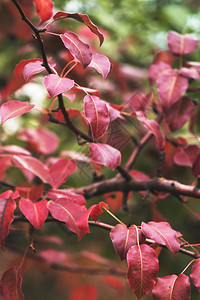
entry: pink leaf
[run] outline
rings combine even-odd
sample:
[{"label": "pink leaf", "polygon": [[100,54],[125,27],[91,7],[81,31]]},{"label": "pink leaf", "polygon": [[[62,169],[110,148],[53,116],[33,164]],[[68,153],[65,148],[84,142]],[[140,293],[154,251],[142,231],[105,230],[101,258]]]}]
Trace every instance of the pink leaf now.
[{"label": "pink leaf", "polygon": [[168,46],[170,50],[174,53],[181,55],[189,54],[193,52],[197,49],[198,45],[198,41],[193,35],[189,34],[182,35],[177,33],[177,32],[172,31],[168,33],[167,40]]},{"label": "pink leaf", "polygon": [[7,120],[21,115],[33,109],[35,105],[29,105],[28,102],[24,102],[15,100],[11,100],[7,102],[2,104],[0,108],[0,114],[2,126]]},{"label": "pink leaf", "polygon": [[[137,231],[134,225],[128,228],[125,226],[121,224],[118,224],[112,229],[110,233],[110,237],[114,246],[115,250],[122,260],[126,259],[126,256],[128,251],[132,246],[137,245]],[[138,233],[139,241],[140,244],[144,242],[145,241],[145,237],[140,229],[138,229]]]},{"label": "pink leaf", "polygon": [[0,282],[0,288],[1,300],[23,300],[24,298],[23,294],[21,290],[22,279],[21,274],[21,268],[14,267],[9,269],[3,274],[3,275]]},{"label": "pink leaf", "polygon": [[106,103],[101,100],[98,97],[94,96],[86,95],[84,98],[84,107],[85,115],[91,127],[93,138],[93,139],[97,139],[101,137],[106,131],[110,122],[109,114],[108,109]]},{"label": "pink leaf", "polygon": [[103,76],[103,78],[106,78],[110,70],[110,62],[108,58],[104,55],[95,53],[95,54],[92,55],[92,60],[88,66],[93,68]]},{"label": "pink leaf", "polygon": [[76,223],[77,220],[86,212],[86,208],[68,199],[69,198],[58,198],[55,202],[51,201],[48,202],[47,206],[50,212],[53,217],[54,218],[62,222],[65,222],[67,227],[72,231],[76,233],[80,239],[82,235],[81,231]]},{"label": "pink leaf", "polygon": [[154,300],[168,300],[172,299],[177,300],[190,300],[190,284],[189,277],[183,274],[179,274],[181,275],[171,275],[163,277],[158,277],[157,280],[156,284],[153,289],[152,294]]},{"label": "pink leaf", "polygon": [[183,149],[184,148],[180,148],[180,151],[176,152],[176,154],[174,156],[174,163],[184,166],[188,166],[192,167],[198,155],[199,151],[199,149],[197,145],[192,145],[192,144],[190,145]]},{"label": "pink leaf", "polygon": [[29,78],[36,74],[37,74],[45,70],[45,66],[44,68],[42,65],[43,62],[40,60],[36,60],[38,61],[32,62],[27,63],[24,67],[23,74],[24,78],[26,81],[30,79]]},{"label": "pink leaf", "polygon": [[184,77],[181,76],[175,72],[170,72],[172,73],[167,73],[159,77],[157,81],[157,89],[159,97],[163,106],[167,107],[173,104],[179,100],[181,96],[185,93],[188,87],[188,79]]},{"label": "pink leaf", "polygon": [[136,113],[137,119],[141,121],[145,127],[147,127],[152,133],[155,137],[157,146],[160,151],[162,151],[165,145],[165,137],[161,131],[160,132],[159,124],[154,120],[149,120],[143,115],[145,114],[141,114],[141,112]]},{"label": "pink leaf", "polygon": [[53,188],[57,188],[67,180],[68,176],[75,172],[77,167],[75,162],[74,160],[66,159],[61,159],[56,162],[57,163],[52,164],[50,168],[49,169],[49,181],[51,185]]},{"label": "pink leaf", "polygon": [[38,253],[41,258],[48,264],[50,265],[54,264],[58,264],[61,263],[67,259],[67,253],[64,251],[60,251],[53,249],[47,249],[43,250]]},{"label": "pink leaf", "polygon": [[62,78],[55,74],[51,74],[44,77],[44,81],[43,82],[48,92],[51,97],[54,97],[58,95],[71,89],[74,85],[74,81],[68,78]]},{"label": "pink leaf", "polygon": [[172,251],[174,257],[178,252],[180,248],[180,245],[177,238],[177,235],[176,231],[172,229],[170,225],[166,222],[152,222],[154,221],[146,223],[142,222],[141,229],[144,235],[152,239],[156,242],[162,244],[163,244],[171,251]]},{"label": "pink leaf", "polygon": [[90,63],[92,59],[92,53],[90,49],[88,44],[83,43],[78,37],[77,35],[71,32],[65,32],[65,33],[60,35],[61,38],[65,46],[77,60],[81,63],[83,68],[85,69]]},{"label": "pink leaf", "polygon": [[10,197],[12,193],[12,191],[7,191],[0,195],[0,249],[3,249],[4,247],[4,243],[5,239],[9,232],[9,227],[14,218],[13,213],[16,207],[16,204],[14,200]]},{"label": "pink leaf", "polygon": [[32,154],[27,150],[23,148],[16,145],[8,145],[6,146],[0,146],[0,152],[8,152],[14,154],[30,155]]},{"label": "pink leaf", "polygon": [[21,199],[19,203],[19,207],[21,211],[24,215],[29,221],[36,229],[40,229],[45,221],[48,215],[47,203],[48,201],[46,200],[42,200],[34,203],[31,201],[27,199],[21,198]]},{"label": "pink leaf", "polygon": [[184,67],[179,70],[179,74],[185,77],[192,78],[198,81],[200,81],[200,77],[199,70],[195,68],[188,68]]},{"label": "pink leaf", "polygon": [[103,34],[99,31],[99,30],[97,26],[93,24],[87,15],[78,13],[69,13],[61,12],[62,11],[58,12],[53,16],[54,21],[55,20],[62,18],[71,18],[75,19],[80,22],[84,23],[91,31],[92,32],[98,36],[100,41],[100,47],[104,40]]},{"label": "pink leaf", "polygon": [[41,20],[40,23],[41,24],[46,21],[50,19],[53,13],[53,5],[54,5],[52,1],[50,0],[33,0],[34,3],[36,7],[36,10],[37,14]]},{"label": "pink leaf", "polygon": [[13,157],[13,161],[14,165],[20,168],[24,168],[31,172],[35,175],[39,177],[43,182],[48,183],[47,179],[49,175],[49,173],[47,167],[39,160],[33,157],[21,155],[14,155]]},{"label": "pink leaf", "polygon": [[192,167],[192,170],[195,177],[198,177],[200,174],[200,154],[198,154],[198,156],[196,158]]},{"label": "pink leaf", "polygon": [[128,270],[127,276],[129,285],[138,298],[140,299],[149,293],[152,289],[155,283],[155,279],[159,269],[159,265],[157,257],[155,251],[149,246],[145,244],[139,245],[141,246],[136,245],[132,246],[129,250],[127,254]]},{"label": "pink leaf", "polygon": [[93,161],[97,163],[101,164],[109,168],[114,169],[118,166],[120,165],[121,159],[121,155],[120,151],[107,144],[93,143],[91,143],[89,148],[90,154]]},{"label": "pink leaf", "polygon": [[56,150],[58,146],[59,140],[56,134],[46,129],[40,128],[34,129],[30,128],[26,128],[26,129],[20,131],[19,136],[18,134],[18,139],[28,142],[33,148],[36,151],[42,154],[43,154],[47,155],[52,153]]},{"label": "pink leaf", "polygon": [[25,66],[30,63],[39,62],[42,64],[43,60],[42,62],[42,59],[39,59],[35,58],[33,59],[22,60],[15,66],[14,73],[15,77],[18,78],[22,76]]},{"label": "pink leaf", "polygon": [[73,191],[70,189],[57,189],[53,190],[49,190],[48,194],[47,192],[47,197],[52,198],[50,199],[55,199],[64,197],[66,199],[75,203],[76,203],[81,206],[85,206],[86,205],[86,201],[83,195],[77,194]]},{"label": "pink leaf", "polygon": [[193,283],[196,287],[197,288],[199,293],[200,293],[200,259],[197,259],[195,263],[192,268],[192,273],[190,275],[191,278]]},{"label": "pink leaf", "polygon": [[187,121],[191,119],[194,109],[194,105],[191,99],[187,97],[184,97],[180,99],[180,100],[169,107],[166,107],[164,110],[164,115],[168,124],[169,127],[172,132],[177,130],[181,128]]},{"label": "pink leaf", "polygon": [[151,84],[155,83],[159,77],[166,73],[168,73],[168,74],[172,71],[173,71],[170,65],[167,63],[160,61],[158,62],[153,64],[149,67],[148,74],[148,79],[150,83]]}]

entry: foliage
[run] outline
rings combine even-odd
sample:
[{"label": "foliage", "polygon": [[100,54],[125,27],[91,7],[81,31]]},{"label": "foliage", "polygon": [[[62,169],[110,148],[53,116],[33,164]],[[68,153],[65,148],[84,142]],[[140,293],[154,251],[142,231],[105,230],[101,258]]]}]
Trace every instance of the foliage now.
[{"label": "foliage", "polygon": [[[200,198],[200,154],[198,128],[200,105],[198,99],[193,99],[193,95],[199,95],[200,63],[186,58],[198,49],[198,38],[189,33],[179,33],[173,30],[168,32],[166,41],[168,48],[157,53],[148,71],[149,89],[142,87],[138,81],[145,78],[145,71],[117,63],[112,56],[112,61],[102,53],[97,44],[102,45],[107,32],[103,33],[86,14],[61,12],[53,13],[54,4],[51,0],[17,1],[4,2],[3,8],[12,18],[12,23],[5,22],[5,30],[0,39],[4,40],[11,31],[19,41],[18,55],[20,59],[14,70],[14,75],[6,74],[0,96],[1,103],[0,110],[3,138],[0,150],[0,248],[19,252],[23,258],[3,272],[0,284],[1,299],[9,300],[24,299],[23,284],[28,269],[33,269],[33,261],[40,270],[51,269],[78,274],[78,284],[73,282],[73,277],[57,276],[57,289],[68,280],[67,293],[70,299],[96,299],[101,292],[94,280],[90,284],[79,274],[101,275],[104,285],[113,287],[128,299],[132,291],[137,299],[151,296],[155,299],[189,299],[199,293],[200,281],[200,259],[198,239],[188,230],[190,242],[185,239],[184,228],[191,225],[182,219],[183,213],[177,213],[176,207],[183,209],[199,223],[198,202]],[[33,82],[46,93],[40,103],[24,96],[23,88],[30,87]],[[184,254],[188,259],[179,261],[181,270],[168,273],[164,261],[171,261]],[[4,133],[9,122],[22,119],[17,135],[11,139]],[[111,252],[115,250],[121,260],[121,269],[114,260],[108,258],[107,247]],[[171,204],[177,220],[173,222],[165,206]],[[124,282],[117,277],[126,277],[130,289],[125,292]],[[106,235],[113,246],[112,250],[106,244]],[[82,251],[82,247],[89,249],[90,244],[95,251]],[[63,234],[54,229],[57,224],[63,230]],[[74,243],[79,251],[72,255]],[[88,266],[86,259],[92,261],[92,268]],[[138,198],[138,203],[147,203],[142,207],[136,204]],[[116,3],[120,9],[122,1]],[[112,219],[118,225],[111,225]],[[179,199],[179,207],[174,201]],[[79,243],[74,240],[76,234]],[[34,93],[31,98],[38,98]],[[72,25],[78,23],[80,27]]]}]

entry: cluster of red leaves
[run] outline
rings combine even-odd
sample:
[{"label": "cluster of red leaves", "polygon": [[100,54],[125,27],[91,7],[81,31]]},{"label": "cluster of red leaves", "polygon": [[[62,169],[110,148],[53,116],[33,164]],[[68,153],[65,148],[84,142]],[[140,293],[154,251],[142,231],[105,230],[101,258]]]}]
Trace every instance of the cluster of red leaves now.
[{"label": "cluster of red leaves", "polygon": [[[105,166],[114,170],[121,164],[121,154],[119,150],[107,143],[103,142],[109,127],[116,119],[124,120],[126,115],[137,119],[155,138],[157,148],[161,152],[168,146],[164,130],[157,121],[148,118],[147,106],[152,97],[141,93],[134,95],[125,106],[112,105],[101,98],[98,91],[79,86],[73,79],[67,77],[70,70],[66,71],[69,64],[74,68],[78,65],[84,72],[93,67],[105,79],[110,71],[110,60],[102,54],[95,53],[88,44],[82,41],[75,33],[69,31],[57,35],[73,59],[65,66],[60,74],[56,71],[56,63],[45,65],[42,59],[34,59],[22,60],[15,68],[14,72],[16,77],[20,78],[20,84],[25,84],[35,75],[48,70],[49,74],[44,77],[43,84],[50,98],[58,97],[64,92],[72,103],[77,92],[81,90],[86,94],[83,100],[84,104],[84,111],[74,110],[57,111],[55,115],[56,121],[61,124],[66,120],[65,111],[70,121],[77,116],[82,116],[86,127],[92,132],[86,141],[89,146],[89,156],[77,154],[76,159],[59,157],[45,157],[55,152],[58,147],[59,139],[54,133],[44,129],[36,129],[26,128],[19,133],[18,138],[27,143],[27,149],[14,145],[0,146],[0,179],[4,179],[6,170],[13,166],[21,170],[29,183],[28,187],[16,186],[13,191],[9,189],[0,195],[0,248],[4,250],[4,243],[10,229],[10,225],[15,219],[14,212],[18,211],[35,228],[40,230],[50,214],[54,220],[66,223],[67,229],[77,234],[79,241],[85,234],[90,232],[88,219],[97,221],[103,210],[108,211],[108,205],[102,202],[87,208],[85,198],[70,188],[66,189],[60,188],[77,169],[76,160],[88,161],[99,171],[99,165]],[[142,222],[140,228],[135,225],[128,227],[120,223],[111,230],[110,235],[115,250],[122,260],[127,260],[128,266],[127,277],[128,283],[139,300],[152,291],[153,298],[157,300],[180,299],[190,299],[190,281],[188,276],[183,274],[158,277],[159,265],[158,256],[156,251],[159,246],[166,247],[175,257],[180,249],[180,233],[173,230],[167,222]],[[176,57],[182,62],[182,56],[191,53],[196,50],[199,41],[191,35],[181,35],[175,32],[169,32],[167,39],[169,50],[167,58],[159,54],[149,69],[148,76],[150,84],[156,86],[159,99],[156,104],[158,111],[163,117],[169,131],[173,132],[181,128],[192,118],[194,111],[194,105],[191,99],[183,94],[187,92],[190,78],[200,82],[200,67],[198,63],[187,62],[185,67],[177,69],[172,68],[172,62]],[[22,288],[21,266],[10,268],[4,273],[0,282],[0,292],[3,300],[23,299]],[[187,145],[187,141],[179,146],[173,154],[173,161],[177,164],[191,167],[196,178],[200,173],[200,148],[196,145]],[[36,107],[28,103],[16,100],[9,100],[0,106],[0,115],[2,126],[8,120],[23,115]],[[104,39],[103,35],[86,14],[57,12],[45,27],[44,32],[51,27],[53,23],[60,19],[71,18],[86,25],[99,39],[101,45]],[[53,14],[53,2],[49,0],[33,0],[37,14],[40,19],[40,25],[51,18]],[[72,292],[71,297],[75,299],[86,292],[91,294],[90,299],[96,299],[96,290],[91,286],[81,286]],[[200,259],[196,259],[190,277],[200,293]],[[136,180],[147,180],[150,178],[141,172],[133,171],[128,174]],[[113,195],[120,201],[116,209],[121,208],[123,195],[118,192]],[[52,252],[42,254],[47,260],[52,255],[51,262],[55,261]],[[39,185],[34,185],[35,176],[43,182]],[[32,153],[43,154],[43,159],[36,158]],[[105,194],[108,203],[112,198],[110,194]],[[43,112],[51,116],[52,108]],[[125,111],[128,105],[130,111]]]}]

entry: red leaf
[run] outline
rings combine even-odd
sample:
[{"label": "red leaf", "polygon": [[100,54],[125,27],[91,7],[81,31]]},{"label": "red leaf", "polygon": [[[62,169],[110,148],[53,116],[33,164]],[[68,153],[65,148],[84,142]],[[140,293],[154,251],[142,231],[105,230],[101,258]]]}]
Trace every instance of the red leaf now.
[{"label": "red leaf", "polygon": [[65,46],[71,53],[82,65],[83,69],[85,69],[90,63],[92,59],[92,53],[89,47],[89,45],[84,43],[79,39],[77,35],[71,32],[65,32],[65,33],[60,35],[61,38]]},{"label": "red leaf", "polygon": [[123,200],[123,193],[120,191],[116,192],[113,192],[104,194],[104,198],[107,204],[108,204],[111,211],[115,212],[121,208],[122,208]]},{"label": "red leaf", "polygon": [[68,78],[62,78],[55,74],[51,74],[44,77],[44,81],[43,82],[48,92],[51,97],[54,97],[58,95],[71,89],[74,85],[74,81]]},{"label": "red leaf", "polygon": [[177,300],[190,300],[190,284],[189,277],[183,274],[179,274],[181,275],[171,275],[163,277],[158,277],[157,280],[156,284],[153,289],[152,291],[152,295],[154,300],[168,300],[172,299]]},{"label": "red leaf", "polygon": [[100,42],[100,46],[101,46],[104,40],[103,34],[100,32],[97,26],[93,24],[87,15],[78,13],[69,13],[61,12],[62,11],[58,12],[53,16],[54,21],[55,20],[62,18],[71,18],[75,19],[80,22],[84,23],[91,31],[99,37]]},{"label": "red leaf", "polygon": [[110,70],[110,62],[108,58],[104,55],[95,53],[95,54],[92,55],[92,60],[88,66],[93,68],[103,76],[103,78],[106,78]]},{"label": "red leaf", "polygon": [[4,241],[9,232],[9,227],[14,218],[13,213],[16,207],[16,204],[14,200],[10,197],[12,193],[12,191],[8,191],[0,195],[0,249],[3,249],[4,247]]},{"label": "red leaf", "polygon": [[188,166],[192,167],[198,155],[199,151],[199,149],[197,145],[190,145],[185,148],[180,148],[180,151],[176,152],[176,154],[174,156],[174,163],[184,166]]},{"label": "red leaf", "polygon": [[54,5],[52,1],[50,0],[33,0],[34,3],[36,7],[36,10],[37,14],[41,20],[40,23],[41,24],[46,21],[50,19],[53,13],[53,5]]},{"label": "red leaf", "polygon": [[85,115],[91,127],[93,138],[93,139],[97,139],[101,137],[106,131],[110,122],[109,114],[108,109],[106,103],[99,98],[95,96],[86,95],[84,98],[84,107]]},{"label": "red leaf", "polygon": [[33,202],[35,202],[40,198],[41,198],[44,191],[44,185],[35,185],[37,186],[23,187],[16,187],[16,190],[19,192],[20,196],[30,200]]},{"label": "red leaf", "polygon": [[76,233],[80,239],[84,233],[80,230],[76,223],[77,220],[86,212],[86,208],[83,206],[78,205],[77,203],[63,197],[64,198],[58,198],[55,202],[51,201],[48,202],[47,206],[50,212],[53,217],[54,218],[62,222],[65,222],[67,227],[72,231]]},{"label": "red leaf", "polygon": [[27,199],[21,198],[20,202],[19,203],[19,207],[23,214],[36,229],[40,229],[45,221],[48,215],[47,202],[49,201],[45,200],[42,200],[34,203],[31,201]]},{"label": "red leaf", "polygon": [[113,276],[104,276],[103,279],[104,282],[108,285],[114,288],[120,292],[122,292],[125,288],[125,284],[123,279],[120,279]]},{"label": "red leaf", "polygon": [[94,285],[86,284],[84,285],[80,285],[76,288],[71,291],[70,295],[69,300],[97,300],[97,290],[95,286]]},{"label": "red leaf", "polygon": [[161,101],[161,102],[165,107],[170,106],[179,100],[181,96],[185,93],[188,87],[188,79],[181,76],[175,72],[171,72],[163,75],[158,78],[157,83],[157,89],[159,97]]},{"label": "red leaf", "polygon": [[12,160],[13,160],[14,165],[20,168],[24,168],[31,172],[35,175],[39,177],[43,182],[48,183],[48,179],[49,173],[47,168],[42,162],[37,159],[33,157],[21,155],[14,155]]},{"label": "red leaf", "polygon": [[27,64],[37,62],[41,62],[41,63],[43,62],[42,59],[39,59],[35,58],[33,59],[22,60],[15,66],[14,73],[15,77],[18,78],[22,76],[24,68]]},{"label": "red leaf", "polygon": [[164,110],[164,115],[168,124],[169,127],[172,132],[177,130],[181,128],[187,121],[191,119],[194,109],[194,105],[191,99],[187,97],[184,97],[180,99],[180,100],[169,107],[166,107]]},{"label": "red leaf", "polygon": [[191,278],[193,283],[196,287],[197,288],[199,293],[200,293],[200,259],[197,259],[195,263],[192,268],[192,273],[190,275]]},{"label": "red leaf", "polygon": [[49,169],[49,181],[51,185],[53,188],[57,188],[67,180],[68,176],[75,172],[77,167],[76,164],[77,163],[73,160],[67,159],[61,159],[56,162],[57,163],[52,164],[50,168]]},{"label": "red leaf", "polygon": [[198,45],[198,41],[193,35],[189,34],[182,35],[177,33],[177,32],[172,31],[168,33],[167,40],[168,46],[170,50],[174,53],[181,55],[189,54],[193,52],[197,49]]},{"label": "red leaf", "polygon": [[81,206],[85,206],[86,205],[86,201],[83,195],[77,194],[73,191],[70,189],[60,189],[56,190],[56,189],[54,190],[49,190],[49,191],[46,196],[52,199],[56,200],[58,198],[64,197],[66,199],[75,203],[76,203]]},{"label": "red leaf", "polygon": [[93,143],[91,143],[89,148],[90,154],[93,161],[97,163],[101,164],[112,169],[114,169],[118,166],[120,165],[121,159],[121,155],[120,151],[107,144]]},{"label": "red leaf", "polygon": [[0,288],[1,300],[23,300],[24,298],[23,294],[21,290],[22,279],[21,274],[21,268],[14,267],[9,269],[3,274],[3,275],[0,282]]},{"label": "red leaf", "polygon": [[30,128],[26,128],[26,129],[20,131],[19,136],[18,134],[18,139],[28,142],[33,148],[36,151],[42,154],[43,154],[47,155],[52,153],[56,150],[58,146],[59,140],[56,134],[46,129],[40,128],[34,129]]},{"label": "red leaf", "polygon": [[129,250],[127,254],[128,270],[127,276],[129,285],[138,298],[139,299],[148,294],[152,289],[155,283],[155,279],[159,269],[159,265],[157,257],[155,251],[149,245],[143,244],[139,246],[138,245],[132,246]]},{"label": "red leaf", "polygon": [[[112,229],[110,233],[110,237],[114,246],[115,250],[122,260],[126,259],[126,256],[128,251],[132,246],[137,245],[137,230],[134,225],[128,228],[125,226],[121,224],[118,224]],[[145,237],[140,229],[138,229],[139,241],[140,244],[144,242],[145,241]]]},{"label": "red leaf", "polygon": [[34,108],[35,105],[29,105],[28,102],[24,102],[15,100],[11,100],[7,102],[2,104],[0,108],[0,113],[1,121],[2,125],[9,119],[19,116],[29,111]]},{"label": "red leaf", "polygon": [[142,222],[141,227],[141,229],[144,235],[151,238],[152,239],[156,242],[160,244],[164,244],[170,251],[172,251],[174,257],[178,252],[180,248],[180,245],[177,238],[177,232],[171,228],[171,226],[166,222],[152,222],[154,221],[146,223]]},{"label": "red leaf", "polygon": [[93,205],[78,219],[76,223],[79,228],[82,232],[81,237],[82,238],[85,233],[90,233],[89,227],[88,224],[88,220],[89,216],[90,216],[92,220],[96,221],[103,212],[104,211],[100,208],[108,209],[108,205],[103,202],[100,202],[99,204]]}]

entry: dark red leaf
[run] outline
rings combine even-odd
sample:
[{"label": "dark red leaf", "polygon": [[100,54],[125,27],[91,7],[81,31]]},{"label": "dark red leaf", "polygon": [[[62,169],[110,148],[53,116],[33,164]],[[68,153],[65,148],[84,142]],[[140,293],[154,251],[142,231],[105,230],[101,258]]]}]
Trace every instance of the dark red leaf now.
[{"label": "dark red leaf", "polygon": [[78,13],[69,13],[61,12],[62,11],[58,12],[53,16],[54,21],[55,20],[62,18],[71,18],[75,19],[80,22],[84,23],[91,31],[99,37],[100,43],[100,47],[104,40],[103,34],[99,31],[99,30],[97,26],[93,24],[87,15]]},{"label": "dark red leaf", "polygon": [[174,163],[184,166],[188,166],[192,167],[197,157],[199,152],[199,148],[198,146],[194,144],[193,146],[192,144],[184,148],[180,148],[180,149],[174,156]]},{"label": "dark red leaf", "polygon": [[92,67],[93,68],[103,76],[105,79],[110,71],[110,67],[111,67],[109,59],[104,55],[95,53],[95,54],[92,55],[92,59],[88,67]]},{"label": "dark red leaf", "polygon": [[77,35],[71,32],[65,32],[65,33],[60,35],[61,38],[66,48],[69,49],[70,53],[81,63],[84,69],[89,65],[92,59],[92,53],[90,49],[88,44],[83,43],[78,37]]},{"label": "dark red leaf", "polygon": [[152,239],[159,244],[163,244],[171,251],[172,251],[174,257],[178,252],[180,248],[180,245],[177,238],[177,232],[171,228],[171,226],[166,222],[152,222],[154,221],[146,223],[142,222],[141,227],[141,229],[144,235]]},{"label": "dark red leaf", "polygon": [[39,160],[34,157],[27,156],[21,155],[14,155],[12,160],[15,166],[20,168],[24,168],[33,173],[34,175],[39,177],[43,182],[48,183],[49,172],[48,171],[47,167]]},{"label": "dark red leaf", "polygon": [[155,283],[155,279],[159,269],[159,265],[157,257],[155,251],[149,245],[143,244],[139,246],[138,245],[132,246],[129,250],[127,254],[128,270],[127,276],[129,285],[138,298],[140,299],[149,293],[152,289]]},{"label": "dark red leaf", "polygon": [[172,132],[177,130],[181,128],[187,121],[191,119],[194,109],[194,105],[191,99],[187,97],[182,97],[180,100],[169,107],[165,107],[164,111],[164,115],[169,127]]},{"label": "dark red leaf", "polygon": [[137,231],[140,245],[142,243],[145,241],[145,237],[140,229],[136,229],[136,227],[134,225],[128,228],[125,226],[121,224],[118,224],[112,229],[110,233],[110,237],[114,246],[115,250],[122,260],[126,259],[126,256],[128,251],[132,246],[137,245]]},{"label": "dark red leaf", "polygon": [[19,203],[19,207],[23,214],[36,229],[40,229],[45,221],[48,215],[47,202],[49,201],[45,200],[42,200],[34,203],[31,201],[27,199],[21,198],[20,202]]},{"label": "dark red leaf", "polygon": [[190,284],[189,277],[183,274],[179,274],[181,275],[171,275],[163,277],[158,277],[157,280],[156,284],[153,289],[152,294],[154,300],[168,300],[172,299],[177,300],[190,300]]},{"label": "dark red leaf", "polygon": [[26,128],[26,129],[20,131],[18,135],[18,139],[28,142],[33,148],[36,151],[42,154],[43,154],[47,155],[52,153],[56,150],[58,146],[59,140],[56,134],[46,129],[40,128],[34,129],[30,128]]},{"label": "dark red leaf", "polygon": [[85,207],[80,205],[75,202],[63,197],[64,198],[58,198],[55,202],[51,201],[48,202],[47,206],[50,212],[53,217],[54,218],[62,222],[65,222],[67,227],[78,235],[79,239],[85,234],[79,228],[76,222],[83,214],[87,211]]},{"label": "dark red leaf", "polygon": [[100,138],[106,131],[110,122],[109,114],[108,109],[106,103],[99,98],[95,96],[86,95],[84,98],[84,107],[85,115],[91,127],[93,138],[94,140]]},{"label": "dark red leaf", "polygon": [[40,23],[41,24],[46,21],[50,19],[53,13],[53,5],[54,5],[52,1],[50,0],[33,0],[34,3],[36,7],[36,10],[37,14],[41,20]]},{"label": "dark red leaf", "polygon": [[189,54],[193,52],[197,49],[198,45],[198,41],[193,35],[189,34],[182,35],[176,32],[172,31],[170,32],[169,32],[167,36],[167,40],[168,46],[171,51],[176,54],[182,55]]},{"label": "dark red leaf", "polygon": [[56,163],[52,164],[49,169],[49,181],[51,185],[53,188],[57,188],[67,180],[68,176],[75,172],[77,167],[76,164],[77,163],[73,160],[67,159],[59,159]]},{"label": "dark red leaf", "polygon": [[98,295],[97,293],[97,289],[94,285],[88,284],[84,284],[86,285],[80,285],[76,288],[71,291],[70,295],[69,300],[97,300]]},{"label": "dark red leaf", "polygon": [[43,82],[48,92],[51,97],[54,97],[58,95],[71,89],[74,85],[74,81],[68,78],[62,78],[55,74],[51,74],[44,77],[44,81]]},{"label": "dark red leaf", "polygon": [[23,187],[16,187],[16,189],[19,193],[21,197],[31,200],[32,202],[36,202],[39,198],[41,198],[44,191],[44,185],[35,185],[37,186]]},{"label": "dark red leaf", "polygon": [[0,282],[0,288],[1,300],[23,300],[24,298],[23,294],[21,290],[22,279],[21,274],[21,268],[14,267],[9,269],[3,274],[3,275]]},{"label": "dark red leaf", "polygon": [[148,94],[142,93],[144,92],[140,92],[135,94],[129,99],[128,104],[132,112],[139,111],[145,112],[145,111],[147,107],[147,105],[150,100],[150,95]]},{"label": "dark red leaf", "polygon": [[12,191],[7,191],[0,195],[0,249],[3,249],[4,247],[4,243],[5,239],[9,232],[9,227],[14,218],[13,213],[16,207],[16,205],[15,201],[11,198]]},{"label": "dark red leaf", "polygon": [[194,162],[192,169],[194,176],[197,177],[200,175],[200,154],[197,155],[199,156],[197,156],[195,161]]},{"label": "dark red leaf", "polygon": [[157,89],[160,100],[164,107],[166,107],[170,106],[179,100],[181,97],[186,91],[188,87],[188,79],[182,76],[181,76],[174,71],[175,72],[167,73],[159,77],[157,81]]},{"label": "dark red leaf", "polygon": [[200,259],[197,259],[195,263],[192,268],[192,273],[190,275],[191,278],[193,283],[196,287],[197,288],[199,293],[200,293]]},{"label": "dark red leaf", "polygon": [[107,144],[93,143],[91,143],[89,148],[90,154],[93,161],[97,163],[101,164],[109,168],[114,169],[118,166],[120,165],[121,159],[121,155],[120,151],[114,148]]},{"label": "dark red leaf", "polygon": [[29,105],[28,101],[24,102],[16,100],[10,100],[10,101],[3,103],[0,108],[0,114],[2,126],[7,120],[21,115],[33,109],[35,105]]}]

